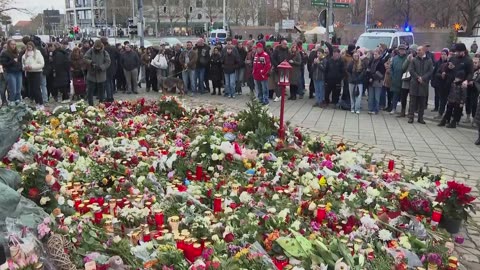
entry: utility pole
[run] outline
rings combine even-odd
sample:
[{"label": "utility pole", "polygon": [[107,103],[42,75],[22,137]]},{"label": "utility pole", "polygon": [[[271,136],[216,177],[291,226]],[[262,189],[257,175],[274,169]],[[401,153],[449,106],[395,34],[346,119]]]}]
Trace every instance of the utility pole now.
[{"label": "utility pole", "polygon": [[365,12],[365,32],[367,32],[368,26],[368,18],[369,4],[369,0],[364,0],[366,1]]},{"label": "utility pole", "polygon": [[327,14],[326,27],[327,41],[330,42],[331,42],[330,37],[330,26],[333,26],[334,22],[333,21],[333,0],[328,0]]},{"label": "utility pole", "polygon": [[410,0],[407,0],[407,8],[406,17],[406,21],[405,26],[409,25],[410,9]]},{"label": "utility pole", "polygon": [[143,0],[138,0],[138,12],[140,25],[138,29],[139,33],[140,43],[140,47],[143,47],[144,45],[144,22],[143,5]]},{"label": "utility pole", "polygon": [[226,30],[226,23],[227,25],[226,20],[226,0],[223,0],[223,29]]},{"label": "utility pole", "polygon": [[95,19],[94,4],[95,0],[91,0],[91,23],[92,31],[95,31],[96,33],[95,28]]},{"label": "utility pole", "polygon": [[104,33],[107,38],[109,36],[108,31],[108,8],[107,6],[108,0],[104,0],[105,2],[104,8],[105,16],[104,15],[105,19],[105,33]]}]

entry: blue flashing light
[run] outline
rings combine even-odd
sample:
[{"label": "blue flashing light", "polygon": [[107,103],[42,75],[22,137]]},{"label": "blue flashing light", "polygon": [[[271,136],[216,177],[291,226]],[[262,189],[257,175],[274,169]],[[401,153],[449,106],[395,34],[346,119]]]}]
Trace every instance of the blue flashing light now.
[{"label": "blue flashing light", "polygon": [[412,31],[411,26],[407,25],[404,27],[404,31],[407,32],[411,32]]}]

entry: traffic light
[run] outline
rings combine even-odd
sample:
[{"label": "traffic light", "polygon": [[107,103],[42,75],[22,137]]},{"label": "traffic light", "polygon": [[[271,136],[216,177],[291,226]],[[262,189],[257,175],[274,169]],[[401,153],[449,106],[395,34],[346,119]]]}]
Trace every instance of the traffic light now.
[{"label": "traffic light", "polygon": [[319,20],[319,25],[325,28],[326,28],[327,22],[327,10],[325,9],[321,11],[318,18]]},{"label": "traffic light", "polygon": [[136,17],[135,19],[130,19],[132,18],[128,19],[128,33],[131,35],[138,35],[138,26],[136,21]]},{"label": "traffic light", "polygon": [[80,30],[79,26],[75,26],[73,29],[74,33],[77,34],[81,31]]}]

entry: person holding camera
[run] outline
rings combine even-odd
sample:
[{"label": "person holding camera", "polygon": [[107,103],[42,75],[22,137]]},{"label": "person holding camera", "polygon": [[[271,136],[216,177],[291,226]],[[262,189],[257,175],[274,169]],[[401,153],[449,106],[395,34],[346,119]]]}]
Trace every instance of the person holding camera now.
[{"label": "person holding camera", "polygon": [[93,98],[95,91],[99,96],[100,102],[104,102],[104,86],[106,79],[106,71],[111,63],[110,57],[108,53],[104,50],[104,46],[101,40],[96,40],[93,47],[85,54],[84,58],[88,66],[87,79],[87,97],[89,105],[92,106],[94,105]]}]

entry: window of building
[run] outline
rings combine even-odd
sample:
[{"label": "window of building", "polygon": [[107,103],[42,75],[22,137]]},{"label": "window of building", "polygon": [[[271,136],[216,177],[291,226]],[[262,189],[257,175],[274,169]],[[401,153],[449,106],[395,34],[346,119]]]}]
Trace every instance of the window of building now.
[{"label": "window of building", "polygon": [[189,11],[191,14],[193,12],[193,8],[194,7],[190,6]]},{"label": "window of building", "polygon": [[165,5],[163,8],[163,12],[166,13],[167,13],[167,7]]},{"label": "window of building", "polygon": [[174,6],[178,6],[179,4],[179,0],[169,0],[169,5]]},{"label": "window of building", "polygon": [[201,20],[202,18],[202,14],[198,13],[200,14],[197,14],[197,19]]},{"label": "window of building", "polygon": [[196,0],[196,8],[202,8],[203,6],[203,0]]}]

